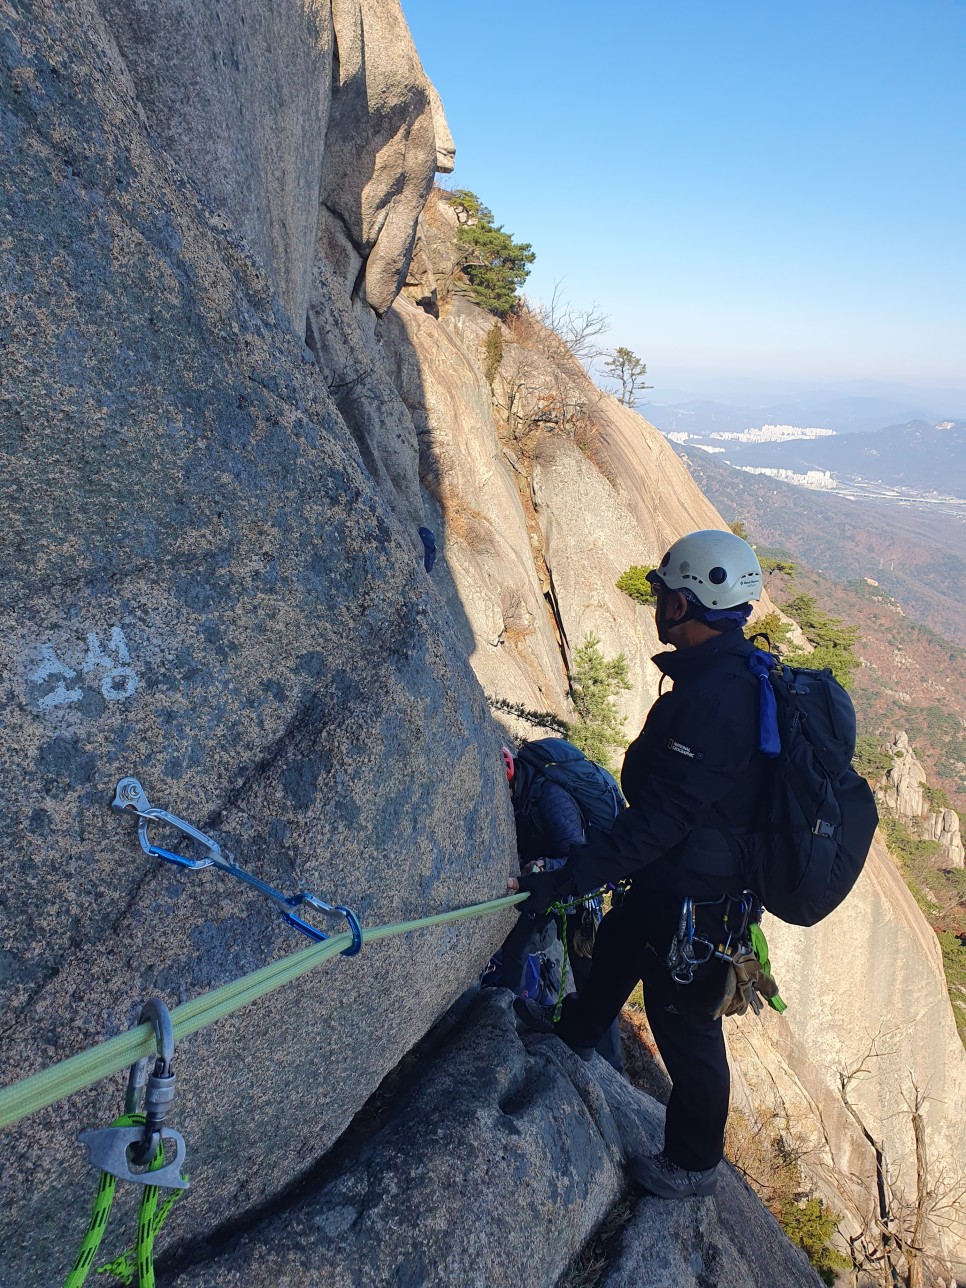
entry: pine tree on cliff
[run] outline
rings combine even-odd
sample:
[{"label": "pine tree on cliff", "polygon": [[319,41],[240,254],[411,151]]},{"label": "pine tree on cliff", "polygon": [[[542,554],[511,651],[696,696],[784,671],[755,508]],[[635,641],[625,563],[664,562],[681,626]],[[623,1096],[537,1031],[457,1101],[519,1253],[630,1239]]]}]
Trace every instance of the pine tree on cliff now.
[{"label": "pine tree on cliff", "polygon": [[457,190],[451,195],[450,202],[458,217],[457,244],[462,254],[461,271],[469,283],[472,296],[481,307],[501,318],[505,318],[517,303],[517,293],[528,275],[529,266],[536,258],[530,244],[515,242],[510,234],[494,224],[492,212],[469,190]]},{"label": "pine tree on cliff", "polygon": [[645,381],[647,370],[646,364],[626,346],[619,346],[612,353],[604,365],[608,378],[619,383],[622,388],[617,396],[620,403],[631,408],[635,405],[638,393],[651,388]]}]

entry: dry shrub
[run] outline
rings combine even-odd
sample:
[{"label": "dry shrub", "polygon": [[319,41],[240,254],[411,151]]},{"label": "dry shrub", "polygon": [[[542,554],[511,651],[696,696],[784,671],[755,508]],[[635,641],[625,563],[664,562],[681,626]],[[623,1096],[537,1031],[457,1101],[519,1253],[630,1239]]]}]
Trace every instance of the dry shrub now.
[{"label": "dry shrub", "polygon": [[468,504],[462,496],[444,479],[439,462],[434,461],[433,466],[419,477],[423,489],[439,504],[446,530],[470,549],[480,553],[494,553],[496,549],[495,535],[489,518]]},{"label": "dry shrub", "polygon": [[670,1092],[670,1083],[659,1056],[644,1013],[642,1001],[637,1000],[640,995],[640,985],[619,1017],[622,1054],[627,1075],[632,1085],[662,1103],[666,1103]]},{"label": "dry shrub", "polygon": [[599,425],[591,417],[584,417],[575,434],[575,443],[611,486],[616,488],[618,484],[618,476],[614,465],[604,449],[604,442]]},{"label": "dry shrub", "polygon": [[506,643],[514,647],[518,647],[524,640],[533,634],[534,628],[530,626],[523,627],[514,625],[505,626],[503,638]]},{"label": "dry shrub", "polygon": [[535,628],[523,596],[513,591],[504,591],[502,598],[501,607],[504,624],[503,641],[512,646],[517,646],[533,634]]},{"label": "dry shrub", "polygon": [[528,306],[525,300],[521,300],[507,316],[504,322],[512,342],[526,348],[543,351],[547,332],[536,313]]},{"label": "dry shrub", "polygon": [[760,1123],[755,1123],[742,1111],[732,1108],[726,1130],[725,1155],[759,1196],[767,1208],[778,1218],[788,1201],[797,1201],[805,1196],[800,1165],[802,1150],[792,1139],[785,1126],[775,1114]]},{"label": "dry shrub", "polygon": [[491,524],[485,515],[470,506],[460,496],[447,491],[442,507],[445,524],[451,535],[462,542],[470,550],[483,554],[495,553],[494,535]]}]

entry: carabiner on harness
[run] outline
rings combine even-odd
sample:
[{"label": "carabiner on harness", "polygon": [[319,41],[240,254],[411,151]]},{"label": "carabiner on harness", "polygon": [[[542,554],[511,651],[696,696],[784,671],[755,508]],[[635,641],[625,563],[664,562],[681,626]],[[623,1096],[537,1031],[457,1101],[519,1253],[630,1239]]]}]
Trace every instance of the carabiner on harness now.
[{"label": "carabiner on harness", "polygon": [[[137,1114],[143,1092],[145,1126],[121,1127],[117,1126],[80,1133],[78,1140],[87,1146],[91,1165],[120,1179],[138,1184],[185,1190],[189,1184],[181,1175],[186,1152],[185,1143],[180,1133],[165,1125],[165,1118],[174,1100],[176,1081],[172,1066],[174,1048],[173,1027],[167,1007],[158,999],[151,999],[142,1009],[138,1023],[150,1022],[154,1028],[157,1051],[152,1073],[147,1074],[149,1057],[144,1057],[130,1067],[124,1114]],[[166,1141],[175,1146],[175,1156],[172,1162],[148,1171],[159,1150],[164,1151]]]},{"label": "carabiner on harness", "polygon": [[[761,920],[761,906],[755,894],[747,890],[739,894],[727,894],[715,899],[701,901],[689,898],[683,900],[677,931],[670,945],[667,962],[672,978],[676,983],[684,985],[691,983],[698,967],[715,958],[730,962],[739,954],[750,951],[749,926]],[[711,938],[698,932],[697,924],[701,909],[720,909],[720,933]]]},{"label": "carabiner on harness", "polygon": [[[286,921],[301,933],[318,943],[329,939],[334,931],[326,932],[295,913],[293,909],[306,905],[318,910],[325,918],[344,920],[352,937],[352,944],[342,951],[342,955],[355,955],[361,950],[363,940],[361,926],[354,912],[341,905],[332,905],[305,891],[289,896],[240,867],[230,852],[222,849],[218,842],[190,823],[167,811],[151,805],[139,780],[128,775],[118,782],[112,807],[121,811],[131,811],[139,817],[138,838],[145,853],[184,868],[193,870],[214,867],[254,888],[277,903]],[[153,843],[150,838],[149,827],[153,823],[162,823],[171,826],[202,848],[202,857],[193,859]]]}]

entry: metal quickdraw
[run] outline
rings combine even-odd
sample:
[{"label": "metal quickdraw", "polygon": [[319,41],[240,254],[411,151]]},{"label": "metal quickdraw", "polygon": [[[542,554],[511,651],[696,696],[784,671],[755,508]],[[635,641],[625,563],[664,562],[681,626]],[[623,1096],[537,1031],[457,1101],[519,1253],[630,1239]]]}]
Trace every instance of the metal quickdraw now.
[{"label": "metal quickdraw", "polygon": [[[762,909],[756,895],[747,890],[738,895],[724,895],[717,899],[701,901],[687,898],[683,900],[677,931],[671,943],[667,962],[672,978],[676,983],[684,985],[692,983],[696,969],[714,957],[730,962],[740,953],[752,951],[749,930],[750,925],[760,921]],[[702,908],[721,908],[721,936],[711,939],[697,931],[697,918]],[[733,916],[732,905],[736,905]]]},{"label": "metal quickdraw", "polygon": [[[333,932],[327,933],[297,914],[294,909],[307,905],[329,918],[344,919],[352,936],[352,944],[341,954],[346,956],[358,953],[362,946],[362,930],[358,918],[350,909],[340,905],[331,905],[306,890],[290,896],[236,865],[232,854],[221,847],[218,842],[190,823],[167,811],[151,805],[139,780],[128,775],[118,782],[112,807],[120,811],[130,811],[138,816],[138,839],[145,853],[181,867],[192,870],[214,867],[246,883],[278,904],[285,920],[302,934],[317,942],[328,940]],[[204,856],[193,859],[153,843],[150,838],[149,828],[152,823],[168,824],[201,847]]]}]

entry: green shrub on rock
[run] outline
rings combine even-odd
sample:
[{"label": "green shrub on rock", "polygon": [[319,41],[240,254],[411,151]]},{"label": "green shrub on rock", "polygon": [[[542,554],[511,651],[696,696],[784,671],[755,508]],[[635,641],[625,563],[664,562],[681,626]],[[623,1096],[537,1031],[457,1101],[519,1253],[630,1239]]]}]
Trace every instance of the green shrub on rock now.
[{"label": "green shrub on rock", "polygon": [[599,637],[590,633],[574,655],[570,678],[571,696],[578,718],[570,727],[570,739],[591,759],[611,769],[611,755],[627,746],[623,720],[613,702],[621,690],[630,690],[627,662],[623,654],[607,660],[601,650]]},{"label": "green shrub on rock", "polygon": [[654,590],[647,578],[648,573],[651,569],[636,565],[632,565],[621,576],[616,583],[616,587],[622,590],[637,602],[649,606],[653,606],[655,602]]},{"label": "green shrub on rock", "polygon": [[459,221],[457,244],[462,253],[462,272],[469,283],[472,296],[481,307],[501,318],[505,318],[518,302],[517,293],[529,274],[529,265],[535,261],[535,255],[530,244],[516,242],[502,227],[494,224],[492,212],[470,191],[460,189],[451,194],[450,201]]},{"label": "green shrub on rock", "polygon": [[810,1197],[802,1204],[790,1199],[783,1205],[779,1219],[782,1227],[789,1239],[803,1249],[825,1284],[833,1285],[836,1281],[836,1272],[850,1269],[851,1263],[846,1257],[831,1246],[829,1241],[836,1231],[839,1218],[825,1206],[820,1198]]}]

